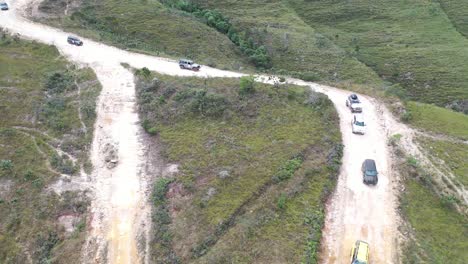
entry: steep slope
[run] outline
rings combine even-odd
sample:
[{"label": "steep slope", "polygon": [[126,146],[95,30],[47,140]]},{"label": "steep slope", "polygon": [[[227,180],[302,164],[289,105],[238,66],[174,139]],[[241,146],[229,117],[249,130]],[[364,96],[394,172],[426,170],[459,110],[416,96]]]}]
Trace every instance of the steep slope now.
[{"label": "steep slope", "polygon": [[[241,90],[238,79],[219,79],[177,78],[158,75],[158,81],[147,82],[140,76],[139,101],[143,124],[150,133],[158,135],[156,144],[161,146],[164,159],[171,164],[177,164],[178,170],[171,177],[160,178],[156,181],[153,199],[155,206],[153,215],[155,232],[153,243],[153,263],[168,263],[178,260],[182,263],[221,263],[234,260],[249,263],[279,263],[307,261],[316,261],[323,218],[323,204],[335,183],[341,157],[341,148],[337,116],[330,101],[325,97],[306,88],[289,85],[274,86],[250,83],[249,90]],[[248,76],[240,81],[247,82]]]},{"label": "steep slope", "polygon": [[125,2],[114,0],[97,1],[93,0],[87,0],[70,5],[65,15],[65,9],[56,8],[61,4],[65,5],[66,1],[46,1],[41,2],[36,12],[33,13],[38,20],[72,31],[77,32],[85,36],[103,41],[119,47],[155,54],[169,56],[174,58],[185,57],[197,60],[201,63],[216,67],[236,70],[252,68],[247,59],[242,55],[240,50],[225,36],[198,20],[181,12],[168,9],[157,1],[146,1],[134,0]]},{"label": "steep slope", "polygon": [[468,98],[468,77],[465,73],[468,69],[468,40],[457,31],[438,3],[429,1],[369,1],[363,0],[350,2],[330,1],[316,1],[290,0],[290,4],[305,21],[349,52],[354,52],[356,58],[372,68],[385,80],[401,85],[404,91],[403,97],[418,101],[444,106]]},{"label": "steep slope", "polygon": [[60,262],[72,258],[71,263],[78,263],[79,251],[85,239],[86,220],[89,197],[87,193],[86,173],[90,168],[88,157],[95,116],[95,103],[100,87],[93,72],[88,69],[79,69],[65,60],[58,52],[55,47],[22,40],[0,31],[0,46],[2,50],[0,54],[0,106],[1,114],[0,120],[0,263],[23,263],[56,261]]}]

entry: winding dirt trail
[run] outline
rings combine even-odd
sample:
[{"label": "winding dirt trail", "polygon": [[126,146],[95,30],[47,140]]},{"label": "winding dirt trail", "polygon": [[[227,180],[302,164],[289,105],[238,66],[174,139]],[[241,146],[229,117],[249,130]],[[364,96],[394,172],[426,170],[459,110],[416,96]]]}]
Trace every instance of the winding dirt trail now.
[{"label": "winding dirt trail", "polygon": [[[142,165],[145,161],[143,145],[141,141],[138,117],[135,107],[135,91],[132,74],[120,65],[124,62],[136,68],[145,67],[163,74],[186,76],[213,77],[239,77],[243,74],[204,67],[198,73],[180,70],[177,63],[167,59],[132,53],[85,39],[82,47],[71,46],[66,41],[68,34],[57,29],[31,22],[19,14],[32,0],[16,0],[11,3],[12,10],[0,14],[0,25],[13,33],[19,33],[22,37],[57,46],[60,52],[70,60],[93,68],[103,86],[98,105],[98,113],[91,155],[95,170],[91,176],[91,180],[95,195],[92,205],[93,220],[83,259],[83,263],[149,263],[147,254],[138,246],[137,237],[149,233],[140,226],[150,227],[147,178],[142,171]],[[341,119],[340,124],[345,147],[343,161],[336,191],[331,198],[328,206],[322,246],[322,263],[349,263],[349,253],[355,240],[360,239],[370,242],[371,250],[370,257],[372,263],[397,263],[397,229],[398,217],[396,210],[397,183],[391,168],[391,155],[386,143],[389,135],[400,133],[406,138],[408,149],[414,149],[411,129],[397,122],[382,104],[371,98],[362,95],[365,119],[368,125],[366,135],[360,136],[351,133],[350,123],[352,115],[345,105],[345,99],[350,92],[290,78],[287,82],[310,87],[319,92],[326,93],[334,103]],[[375,159],[380,173],[378,186],[363,185],[360,170],[361,162],[367,158]],[[110,147],[116,151],[116,167],[110,168],[105,156]],[[256,79],[262,82],[274,82],[263,75]]]}]

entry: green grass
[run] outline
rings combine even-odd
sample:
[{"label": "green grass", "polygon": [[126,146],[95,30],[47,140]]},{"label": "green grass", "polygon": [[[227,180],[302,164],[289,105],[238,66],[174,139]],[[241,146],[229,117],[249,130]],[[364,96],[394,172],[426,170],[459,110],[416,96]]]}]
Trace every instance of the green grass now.
[{"label": "green grass", "polygon": [[438,134],[442,134],[466,140],[468,140],[468,116],[457,112],[431,105],[413,102],[408,102],[407,109],[411,113],[411,117],[409,121],[410,124],[418,128]]},{"label": "green grass", "polygon": [[[245,31],[254,42],[265,46],[272,61],[272,72],[291,75],[305,79],[327,83],[343,88],[380,96],[386,91],[412,100],[444,106],[462,102],[468,98],[468,64],[468,40],[458,32],[464,33],[466,20],[463,11],[466,4],[459,1],[411,1],[375,1],[361,0],[352,2],[291,0],[258,1],[250,0],[237,1],[231,0],[193,0],[203,7],[220,11],[240,31]],[[87,0],[69,15],[53,21],[68,30],[80,32],[92,37],[104,40],[119,46],[142,51],[165,54],[175,57],[186,56],[194,58],[204,63],[223,68],[235,69],[239,67],[249,68],[248,59],[226,36],[205,25],[204,21],[182,11],[164,7],[159,1],[129,1],[124,4],[114,0],[106,0],[96,4]],[[43,10],[60,13],[60,9],[50,8],[50,2],[45,1]],[[195,47],[190,43],[198,43]]]},{"label": "green grass", "polygon": [[443,10],[437,2],[420,0],[414,1],[372,1],[362,0],[350,2],[334,1],[316,1],[292,0],[288,1],[306,23],[315,28],[348,52],[353,52],[358,60],[369,66],[385,80],[402,85],[410,99],[443,106],[457,100],[468,98],[468,76],[464,73],[468,72],[468,40],[459,34]]},{"label": "green grass", "polygon": [[[203,262],[222,253],[228,259],[259,261],[268,260],[265,256],[252,256],[253,252],[262,248],[267,249],[270,240],[261,238],[262,234],[282,238],[281,231],[273,232],[273,225],[290,222],[290,235],[296,238],[290,242],[286,236],[276,242],[293,250],[281,252],[268,251],[273,258],[282,259],[294,258],[299,260],[305,257],[308,231],[320,232],[320,225],[304,229],[303,222],[307,211],[322,210],[322,198],[328,193],[321,190],[324,185],[329,186],[327,191],[333,187],[334,179],[328,176],[337,173],[335,161],[339,159],[339,154],[328,162],[326,157],[340,142],[337,116],[329,100],[300,87],[290,86],[275,87],[255,83],[254,93],[239,95],[239,79],[218,79],[176,78],[158,75],[159,84],[138,83],[138,96],[143,125],[146,130],[154,128],[163,147],[162,154],[167,161],[178,163],[180,170],[171,186],[180,193],[168,199],[168,211],[172,218],[168,224],[172,245],[167,252],[174,252],[183,263],[191,259]],[[269,230],[252,236],[251,244],[256,250],[242,250],[238,237],[230,235],[243,225],[244,217],[260,223],[256,227]],[[272,217],[273,223],[262,223],[262,213],[256,210],[285,210],[284,217],[275,212]],[[153,257],[155,262],[167,260],[169,256],[161,254],[162,240],[154,243]],[[283,209],[277,207],[278,197],[282,192],[287,193]],[[304,104],[310,96],[316,99],[316,103]],[[228,243],[231,251],[222,250],[223,243]],[[227,171],[228,177],[219,177],[221,171]],[[316,169],[316,173],[309,173],[307,178],[305,171]]]},{"label": "green grass", "polygon": [[464,12],[468,7],[468,3],[467,1],[447,0],[438,0],[438,1],[445,12],[457,29],[458,31],[466,37],[468,37],[468,17],[466,16],[466,12]]},{"label": "green grass", "polygon": [[412,228],[417,240],[417,244],[410,241],[404,251],[403,263],[452,263],[460,264],[465,263],[468,258],[468,252],[465,250],[468,246],[468,240],[466,239],[468,232],[468,222],[466,218],[453,210],[448,204],[443,202],[419,181],[411,179],[406,182],[407,188],[403,194],[402,201],[402,205],[403,211]]},{"label": "green grass", "polygon": [[[105,0],[91,6],[90,1],[85,1],[73,14],[60,19],[52,19],[47,22],[96,39],[101,39],[116,46],[175,57],[185,56],[193,58],[202,63],[222,68],[238,70],[239,66],[248,71],[253,69],[247,57],[226,36],[209,27],[201,20],[187,13],[165,7],[157,1],[131,1],[124,4],[114,0]],[[273,64],[273,71],[315,81],[332,82],[345,88],[351,88],[370,93],[383,90],[384,84],[374,72],[304,22],[284,1],[268,1],[260,2],[251,0],[240,3],[236,1],[205,1],[202,6],[221,11],[240,32],[247,32],[247,38],[251,38],[254,42],[266,47]],[[49,5],[46,0],[43,5]],[[56,8],[51,12],[57,12]]]},{"label": "green grass", "polygon": [[[124,3],[116,0],[93,1],[84,0],[78,10],[72,11],[68,17],[51,19],[47,22],[62,27],[68,30],[78,32],[83,35],[121,47],[162,56],[168,56],[174,58],[185,57],[193,59],[200,63],[220,68],[238,70],[252,68],[247,59],[235,45],[224,35],[218,32],[192,16],[176,10],[170,10],[157,1],[149,1],[131,0]],[[60,9],[56,9],[56,2],[44,1],[41,10],[53,13],[60,12]]]},{"label": "green grass", "polygon": [[[77,168],[65,159],[57,154],[56,147],[76,157],[79,161],[78,167],[83,165],[87,159],[88,146],[92,137],[92,129],[95,115],[83,115],[83,122],[89,127],[85,136],[81,131],[78,115],[78,101],[87,106],[86,113],[94,112],[95,100],[100,88],[92,71],[88,69],[76,69],[61,56],[55,47],[22,40],[15,40],[1,32],[0,46],[2,50],[0,57],[0,106],[2,117],[0,121],[0,185],[7,186],[0,194],[0,263],[28,263],[27,254],[37,263],[59,262],[71,257],[78,261],[80,252],[76,250],[84,240],[84,232],[78,231],[67,236],[57,223],[57,217],[66,214],[72,214],[85,220],[87,201],[81,192],[65,192],[61,197],[46,188],[60,176],[55,171],[72,173]],[[55,90],[46,94],[46,84],[52,74],[69,72],[72,76],[62,92]],[[82,88],[81,99],[69,88],[74,90],[74,79]],[[59,166],[49,166],[54,157],[57,162],[64,162]],[[54,87],[64,80],[60,80]]]},{"label": "green grass", "polygon": [[460,183],[465,186],[468,186],[468,148],[466,144],[454,143],[446,141],[438,140],[433,140],[425,137],[418,138],[420,145],[428,151],[430,155],[442,160],[446,166],[450,169]]}]

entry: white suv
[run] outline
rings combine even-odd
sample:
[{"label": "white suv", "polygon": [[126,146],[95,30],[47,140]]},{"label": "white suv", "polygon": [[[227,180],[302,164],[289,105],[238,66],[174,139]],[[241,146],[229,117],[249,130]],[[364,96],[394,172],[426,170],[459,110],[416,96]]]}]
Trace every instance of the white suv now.
[{"label": "white suv", "polygon": [[352,126],[352,132],[356,134],[360,134],[364,135],[366,131],[366,125],[365,123],[362,115],[353,115],[353,118],[351,122]]},{"label": "white suv", "polygon": [[186,69],[196,71],[197,71],[202,67],[198,64],[197,64],[190,60],[184,59],[180,59],[179,61],[179,65],[181,69]]}]

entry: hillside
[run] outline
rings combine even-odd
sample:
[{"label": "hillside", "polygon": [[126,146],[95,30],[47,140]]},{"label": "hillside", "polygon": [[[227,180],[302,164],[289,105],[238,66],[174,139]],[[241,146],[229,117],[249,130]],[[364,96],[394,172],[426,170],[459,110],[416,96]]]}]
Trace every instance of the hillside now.
[{"label": "hillside", "polygon": [[84,238],[88,200],[86,195],[74,186],[81,170],[89,171],[90,167],[87,156],[95,115],[95,99],[101,87],[90,69],[78,69],[61,57],[55,47],[22,40],[0,31],[0,73],[0,107],[2,115],[0,121],[0,263],[27,263],[32,260],[36,263],[45,263],[68,260],[68,263],[77,263],[80,248]]},{"label": "hillside", "polygon": [[[195,3],[205,10],[216,10],[226,17],[237,31],[245,35],[245,39],[264,46],[271,59],[271,71],[299,77],[305,79],[333,83],[340,87],[372,93],[386,91],[413,100],[445,106],[450,105],[460,111],[465,111],[468,94],[468,78],[465,73],[468,67],[465,62],[468,58],[468,41],[463,35],[463,16],[456,10],[462,10],[462,4],[454,1],[441,1],[441,6],[438,2],[416,1],[400,3],[384,1],[371,2],[362,0],[348,4],[334,1],[306,1],[302,0],[274,1],[241,1],[223,0],[217,1],[196,0],[192,1],[160,1],[164,3]],[[88,35],[104,39],[118,45],[145,51],[165,53],[170,55],[191,57],[209,65],[234,69],[238,66],[248,69],[249,59],[229,38],[206,24],[205,20],[174,6],[170,7],[155,1],[121,4],[117,1],[109,0],[98,3],[88,0],[67,17],[58,20],[65,28],[79,32],[86,28]],[[216,48],[212,47],[214,35],[220,45]],[[189,21],[190,27],[180,26]],[[189,47],[187,43],[198,43]],[[188,55],[187,50],[193,51]]]},{"label": "hillside", "polygon": [[174,175],[157,179],[153,195],[155,234],[153,244],[153,262],[158,263],[190,262],[197,263],[220,263],[230,260],[251,263],[276,263],[308,261],[315,261],[323,222],[323,201],[334,187],[341,153],[341,149],[337,115],[330,101],[325,97],[300,87],[282,85],[278,87],[251,83],[248,77],[241,78],[241,85],[238,79],[219,79],[177,78],[157,75],[158,80],[148,81],[139,74],[138,95],[143,127],[154,137],[155,145],[162,146],[161,154],[166,163],[179,165]]}]

